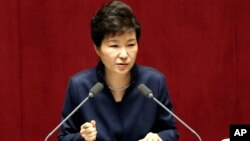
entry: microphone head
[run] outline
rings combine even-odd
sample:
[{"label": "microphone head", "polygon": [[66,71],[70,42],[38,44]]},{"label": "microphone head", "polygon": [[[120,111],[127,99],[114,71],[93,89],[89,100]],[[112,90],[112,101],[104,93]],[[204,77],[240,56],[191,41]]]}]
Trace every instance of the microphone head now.
[{"label": "microphone head", "polygon": [[143,84],[141,84],[138,86],[138,90],[145,96],[149,98],[152,98],[153,96],[152,92],[148,87]]},{"label": "microphone head", "polygon": [[90,92],[89,91],[89,96],[92,97],[96,94],[100,92],[103,88],[103,84],[99,82],[97,83],[89,90]]}]

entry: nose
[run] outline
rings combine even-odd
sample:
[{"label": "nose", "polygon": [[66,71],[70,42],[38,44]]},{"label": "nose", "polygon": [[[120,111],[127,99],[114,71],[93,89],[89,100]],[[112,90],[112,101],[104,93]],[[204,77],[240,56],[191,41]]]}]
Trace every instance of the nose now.
[{"label": "nose", "polygon": [[122,47],[124,48],[121,48],[119,56],[121,59],[125,59],[129,56],[128,55],[126,48]]}]

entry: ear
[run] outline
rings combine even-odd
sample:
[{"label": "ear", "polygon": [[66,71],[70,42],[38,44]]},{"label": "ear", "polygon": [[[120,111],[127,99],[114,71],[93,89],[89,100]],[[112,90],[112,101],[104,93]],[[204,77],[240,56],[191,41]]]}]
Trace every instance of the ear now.
[{"label": "ear", "polygon": [[94,43],[94,48],[97,55],[100,56],[100,49],[98,48],[97,47]]}]

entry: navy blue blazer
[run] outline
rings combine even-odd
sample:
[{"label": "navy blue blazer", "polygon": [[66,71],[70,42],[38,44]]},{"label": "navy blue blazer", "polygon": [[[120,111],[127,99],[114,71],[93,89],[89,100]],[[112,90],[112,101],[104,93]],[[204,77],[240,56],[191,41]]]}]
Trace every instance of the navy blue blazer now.
[{"label": "navy blue blazer", "polygon": [[132,69],[132,80],[131,84],[127,89],[121,102],[116,102],[113,97],[110,90],[104,80],[104,64],[99,63],[96,68],[90,69],[79,73],[75,75],[70,79],[68,88],[62,113],[62,120],[66,117],[83,99],[87,97],[91,87],[98,82],[104,83],[104,89],[86,102],[67,122],[63,124],[57,140],[64,141],[84,141],[80,134],[80,126],[86,122],[93,120],[96,120],[97,134],[97,141],[136,141],[145,137],[147,133],[151,132],[156,133],[161,137],[163,141],[177,141],[179,136],[176,127],[174,118],[169,113],[165,111],[152,100],[145,97],[137,90],[138,85],[143,83],[151,89],[155,97],[167,107],[172,110],[172,106],[169,95],[168,93],[164,76],[158,71],[150,67],[135,65]]}]

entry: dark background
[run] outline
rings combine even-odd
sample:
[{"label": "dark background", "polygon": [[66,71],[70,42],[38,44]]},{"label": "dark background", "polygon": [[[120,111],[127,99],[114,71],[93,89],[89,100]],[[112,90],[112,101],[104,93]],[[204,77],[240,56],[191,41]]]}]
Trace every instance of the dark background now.
[{"label": "dark background", "polygon": [[[173,104],[175,113],[200,134],[204,141],[217,141],[229,136],[229,124],[250,123],[250,62],[250,15],[250,0],[156,0],[152,1],[140,0],[125,0],[133,8],[142,26],[142,35],[137,63],[154,67],[163,72],[167,78],[168,85]],[[0,0],[0,118],[0,126],[1,140],[26,141],[35,141],[44,140],[45,136],[60,122],[60,116],[69,77],[83,69],[94,67],[98,59],[94,51],[90,36],[89,23],[96,10],[106,1],[102,0],[97,1],[89,0]],[[178,122],[178,126],[181,136],[180,141],[191,141],[197,139]],[[56,135],[51,138],[54,140]]]}]

